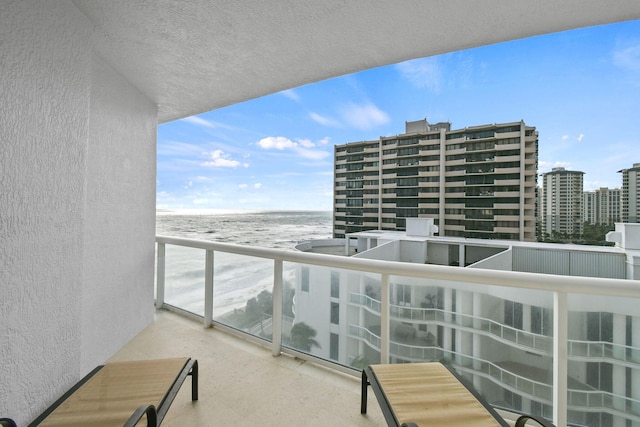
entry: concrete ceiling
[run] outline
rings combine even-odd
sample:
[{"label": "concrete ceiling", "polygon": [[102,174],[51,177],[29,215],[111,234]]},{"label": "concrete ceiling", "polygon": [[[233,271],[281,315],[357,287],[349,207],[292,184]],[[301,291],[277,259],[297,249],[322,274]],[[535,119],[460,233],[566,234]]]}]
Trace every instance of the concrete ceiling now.
[{"label": "concrete ceiling", "polygon": [[211,0],[73,0],[76,5],[95,25],[95,51],[158,105],[158,121],[164,122],[211,110],[305,84],[400,61],[509,40],[581,27],[640,18],[640,0],[617,0],[613,2],[598,0],[296,0],[287,1]]}]

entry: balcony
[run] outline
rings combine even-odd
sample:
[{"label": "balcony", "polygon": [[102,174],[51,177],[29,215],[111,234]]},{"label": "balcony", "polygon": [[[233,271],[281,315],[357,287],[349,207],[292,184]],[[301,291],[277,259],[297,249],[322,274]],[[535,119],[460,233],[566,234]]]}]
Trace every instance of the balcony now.
[{"label": "balcony", "polygon": [[[333,384],[335,375],[345,387],[344,392],[344,419],[350,419],[349,409],[354,405],[357,419],[358,372],[364,364],[445,360],[466,376],[495,407],[508,413],[524,411],[554,419],[557,425],[583,425],[596,419],[604,427],[610,419],[640,423],[640,392],[634,387],[640,377],[640,319],[635,312],[640,294],[638,281],[547,275],[386,261],[392,258],[379,252],[375,259],[336,256],[163,237],[157,237],[157,307],[175,311],[200,321],[207,327],[216,326],[213,331],[190,324],[204,341],[210,335],[221,336],[226,343],[236,341],[253,348],[246,340],[258,345],[248,353],[258,353],[269,360],[265,372],[280,371],[282,367],[321,365],[311,376]],[[290,393],[311,400],[315,395],[296,382],[307,382],[306,372],[295,372],[293,380],[276,380],[291,387]],[[258,407],[279,408],[267,390],[258,397]],[[612,370],[600,372],[603,386],[599,388],[592,378],[593,366],[608,365]],[[585,331],[598,314],[598,338]],[[293,330],[302,323],[308,332],[302,340]],[[231,358],[231,365],[220,372],[237,372],[237,361]],[[193,347],[187,343],[175,346],[182,352]],[[217,359],[209,354],[203,349],[204,359]],[[384,424],[381,417],[368,422]],[[162,319],[173,315],[159,312]],[[519,396],[516,403],[507,397]],[[214,388],[218,374],[211,379]],[[248,373],[243,381],[252,380]]]}]

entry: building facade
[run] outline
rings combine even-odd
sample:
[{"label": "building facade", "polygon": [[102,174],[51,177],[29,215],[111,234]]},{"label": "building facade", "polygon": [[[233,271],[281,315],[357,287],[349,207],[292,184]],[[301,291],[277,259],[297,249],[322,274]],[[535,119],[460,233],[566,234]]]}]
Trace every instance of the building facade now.
[{"label": "building facade", "polygon": [[601,188],[583,193],[583,221],[592,224],[613,224],[621,221],[621,189],[610,189],[606,187]]},{"label": "building facade", "polygon": [[429,124],[426,119],[406,123],[406,133],[395,136],[382,137],[378,140],[349,143],[335,147],[334,168],[334,237],[342,237],[348,233],[377,229],[402,231],[406,229],[406,218],[433,218],[442,236],[535,241],[535,205],[538,153],[538,134],[534,127],[526,126],[524,122],[485,125],[453,130],[450,123]]},{"label": "building facade", "polygon": [[[423,279],[399,275],[390,277],[386,289],[379,274],[301,265],[296,278],[295,323],[303,322],[315,331],[318,345],[311,350],[311,354],[357,368],[381,361],[381,329],[387,321],[390,340],[388,351],[391,364],[440,360],[453,365],[493,405],[503,409],[551,417],[554,297],[549,292],[529,289],[513,289],[447,280]],[[640,426],[640,317],[634,300],[572,294],[567,302],[569,425],[603,427]],[[612,241],[621,242],[615,247],[604,247],[407,235],[402,233],[380,231],[355,233],[347,237],[357,241],[357,258],[440,265],[456,265],[462,269],[515,271],[559,275],[635,280],[640,276],[640,261],[635,253],[640,247],[640,224],[617,224]],[[386,310],[384,288],[388,293]]]},{"label": "building facade", "polygon": [[541,203],[541,225],[543,235],[551,236],[558,234],[567,236],[583,234],[583,172],[577,171],[569,171],[562,167],[558,167],[547,173],[543,174],[543,181]]},{"label": "building facade", "polygon": [[618,172],[622,174],[621,205],[621,217],[623,223],[636,223],[640,222],[640,163],[634,163],[632,168],[627,169],[623,169]]}]

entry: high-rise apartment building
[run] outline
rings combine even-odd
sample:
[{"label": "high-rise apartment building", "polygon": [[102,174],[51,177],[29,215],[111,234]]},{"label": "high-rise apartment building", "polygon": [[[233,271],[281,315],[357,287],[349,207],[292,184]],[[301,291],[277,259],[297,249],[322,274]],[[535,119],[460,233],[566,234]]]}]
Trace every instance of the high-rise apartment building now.
[{"label": "high-rise apartment building", "polygon": [[583,195],[583,178],[584,172],[567,170],[561,166],[543,175],[543,181],[541,203],[541,219],[542,233],[550,236],[556,233],[568,236],[573,235],[581,235],[583,231],[582,207]]},{"label": "high-rise apartment building", "polygon": [[598,194],[596,194],[596,191],[587,191],[583,193],[583,212],[582,216],[584,221],[590,224],[594,224],[599,223],[597,214],[598,212]]},{"label": "high-rise apartment building", "polygon": [[429,217],[438,225],[440,236],[535,241],[535,192],[537,179],[538,139],[537,131],[523,122],[484,125],[452,130],[450,123],[429,124],[426,119],[406,123],[406,133],[395,136],[382,137],[378,140],[349,143],[335,147],[334,172],[334,237],[342,237],[347,233],[376,229],[402,231],[406,229],[406,218]]},{"label": "high-rise apartment building", "polygon": [[624,169],[617,171],[622,174],[621,202],[621,220],[625,223],[636,223],[640,222],[640,163],[634,163],[632,168]]},{"label": "high-rise apartment building", "polygon": [[592,224],[613,224],[621,221],[621,189],[610,189],[606,187],[601,188],[583,193],[583,221]]}]

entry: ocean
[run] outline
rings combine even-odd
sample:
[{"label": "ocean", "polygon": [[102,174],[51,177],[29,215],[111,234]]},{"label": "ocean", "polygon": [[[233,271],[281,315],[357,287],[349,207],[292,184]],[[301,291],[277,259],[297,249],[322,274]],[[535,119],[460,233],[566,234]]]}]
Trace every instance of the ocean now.
[{"label": "ocean", "polygon": [[173,211],[163,210],[157,212],[156,221],[156,234],[170,236],[265,247],[276,248],[293,248],[298,241],[314,239],[332,238],[332,213],[328,211],[293,211],[203,210],[181,210]]},{"label": "ocean", "polygon": [[[158,210],[156,217],[156,234],[161,235],[261,247],[293,249],[297,242],[314,239],[326,239],[332,237],[332,213],[328,211],[267,211],[227,210],[190,210],[170,211]],[[247,300],[257,296],[263,290],[272,291],[273,261],[217,252],[214,255],[214,318],[219,317],[236,309],[245,307]],[[204,315],[204,250],[185,248],[168,245],[166,249],[165,298],[166,302],[200,315]],[[285,281],[291,278],[293,271],[285,267]]]}]

